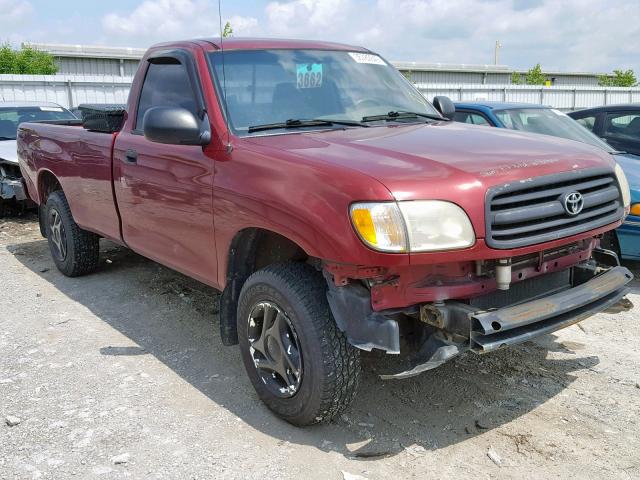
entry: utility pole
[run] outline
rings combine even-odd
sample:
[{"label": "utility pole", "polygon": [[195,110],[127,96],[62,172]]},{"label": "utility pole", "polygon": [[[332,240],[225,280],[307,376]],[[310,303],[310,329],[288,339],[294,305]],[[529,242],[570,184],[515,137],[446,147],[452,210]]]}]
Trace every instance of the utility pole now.
[{"label": "utility pole", "polygon": [[494,55],[494,64],[497,65],[498,65],[499,61],[499,50],[502,46],[499,40],[496,40],[495,44]]}]

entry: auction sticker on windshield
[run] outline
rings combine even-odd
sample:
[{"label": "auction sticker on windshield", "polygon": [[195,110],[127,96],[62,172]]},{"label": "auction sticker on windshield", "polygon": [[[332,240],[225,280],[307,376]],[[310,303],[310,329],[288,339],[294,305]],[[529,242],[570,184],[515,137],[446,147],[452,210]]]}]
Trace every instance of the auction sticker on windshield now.
[{"label": "auction sticker on windshield", "polygon": [[323,65],[316,63],[307,63],[303,64],[296,64],[297,86],[298,89],[311,88],[316,88],[321,87],[323,79]]},{"label": "auction sticker on windshield", "polygon": [[385,65],[385,62],[379,56],[372,54],[353,52],[349,52],[349,54],[357,63],[368,64]]}]

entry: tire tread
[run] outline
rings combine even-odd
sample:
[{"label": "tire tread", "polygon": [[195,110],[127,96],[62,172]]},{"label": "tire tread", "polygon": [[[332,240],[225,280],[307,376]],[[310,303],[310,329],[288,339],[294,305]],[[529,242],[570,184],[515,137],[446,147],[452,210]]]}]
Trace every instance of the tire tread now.
[{"label": "tire tread", "polygon": [[323,366],[326,376],[321,392],[320,407],[313,419],[304,422],[305,425],[327,422],[344,411],[354,399],[359,383],[359,376],[361,369],[359,350],[349,344],[345,335],[338,329],[326,299],[326,283],[321,274],[309,264],[291,262],[270,265],[250,276],[243,288],[243,292],[258,282],[285,285],[291,290],[290,298],[300,302],[303,309],[309,314],[317,338],[321,339]]},{"label": "tire tread", "polygon": [[[84,275],[93,272],[97,267],[99,263],[99,236],[95,233],[84,230],[78,226],[74,220],[66,197],[62,191],[53,191],[47,200],[47,204],[52,201],[57,204],[61,214],[69,220],[70,229],[66,234],[68,240],[73,243],[72,248],[67,248],[67,254],[74,254],[70,262],[61,265],[56,260],[56,264],[63,274],[70,277],[75,277]],[[64,229],[68,229],[67,224]]]}]

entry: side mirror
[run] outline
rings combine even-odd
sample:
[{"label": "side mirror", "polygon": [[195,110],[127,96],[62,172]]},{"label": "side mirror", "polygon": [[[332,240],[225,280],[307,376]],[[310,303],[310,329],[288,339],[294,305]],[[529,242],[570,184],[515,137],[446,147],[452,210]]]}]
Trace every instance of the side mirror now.
[{"label": "side mirror", "polygon": [[446,96],[436,96],[433,100],[433,104],[436,109],[446,118],[453,120],[455,112],[455,106],[451,100]]},{"label": "side mirror", "polygon": [[145,137],[152,142],[167,144],[188,145],[205,145],[209,143],[211,135],[208,126],[208,121],[201,122],[187,109],[176,107],[153,107],[146,112],[143,118],[143,132]]}]

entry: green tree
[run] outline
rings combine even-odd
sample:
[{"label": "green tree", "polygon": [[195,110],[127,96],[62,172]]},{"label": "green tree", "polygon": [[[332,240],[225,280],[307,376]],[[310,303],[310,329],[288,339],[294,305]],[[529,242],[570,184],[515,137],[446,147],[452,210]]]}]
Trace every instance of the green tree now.
[{"label": "green tree", "polygon": [[534,67],[527,71],[525,78],[526,84],[531,85],[544,85],[546,81],[546,75],[542,71],[540,64],[538,62]]},{"label": "green tree", "polygon": [[233,34],[233,30],[231,25],[229,21],[227,21],[224,27],[223,32],[222,34],[223,38],[231,37]]},{"label": "green tree", "polygon": [[0,48],[0,74],[39,74],[48,75],[55,74],[58,70],[53,57],[49,53],[40,51],[28,46],[15,50],[8,44],[3,44]]},{"label": "green tree", "polygon": [[13,73],[15,62],[15,53],[9,44],[6,43],[0,46],[0,74],[8,74]]},{"label": "green tree", "polygon": [[513,71],[511,77],[511,84],[518,85],[522,84],[522,78],[520,74],[520,73]]},{"label": "green tree", "polygon": [[628,87],[632,87],[637,85],[638,83],[633,70],[629,69],[625,71],[616,69],[614,70],[612,75],[604,75],[599,77],[598,82],[600,86]]}]

